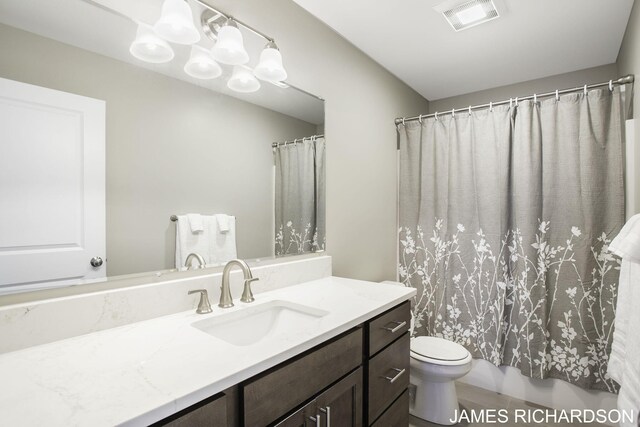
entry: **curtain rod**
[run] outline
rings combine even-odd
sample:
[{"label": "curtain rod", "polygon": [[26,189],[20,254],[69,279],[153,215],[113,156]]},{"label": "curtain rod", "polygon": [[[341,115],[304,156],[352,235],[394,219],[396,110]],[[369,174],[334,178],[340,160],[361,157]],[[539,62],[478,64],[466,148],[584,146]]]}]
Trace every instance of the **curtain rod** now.
[{"label": "curtain rod", "polygon": [[321,134],[317,135],[313,135],[308,137],[298,138],[293,140],[289,140],[280,142],[273,142],[271,147],[275,148],[279,146],[285,146],[288,144],[294,144],[298,142],[303,142],[307,140],[314,142],[317,138],[324,138],[324,134]]},{"label": "curtain rod", "polygon": [[619,78],[615,80],[610,80],[606,82],[578,87],[539,94],[529,95],[530,96],[512,98],[502,101],[483,104],[439,112],[411,117],[401,117],[395,119],[395,126],[413,121],[420,121],[424,119],[449,114],[455,115],[455,112],[470,112],[477,109],[490,108],[501,105],[512,104],[515,100],[516,106],[519,101],[529,100],[533,99],[534,101],[540,98],[554,96],[557,98],[562,94],[577,92],[608,86],[611,91],[616,86],[630,84],[634,82],[634,75],[630,74]]}]

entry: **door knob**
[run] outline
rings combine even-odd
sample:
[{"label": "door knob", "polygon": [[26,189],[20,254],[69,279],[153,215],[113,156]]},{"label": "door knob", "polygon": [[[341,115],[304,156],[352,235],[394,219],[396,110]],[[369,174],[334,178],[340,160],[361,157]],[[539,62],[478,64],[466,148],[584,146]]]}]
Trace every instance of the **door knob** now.
[{"label": "door knob", "polygon": [[90,261],[91,266],[95,268],[102,266],[103,262],[102,258],[100,257],[93,257]]}]

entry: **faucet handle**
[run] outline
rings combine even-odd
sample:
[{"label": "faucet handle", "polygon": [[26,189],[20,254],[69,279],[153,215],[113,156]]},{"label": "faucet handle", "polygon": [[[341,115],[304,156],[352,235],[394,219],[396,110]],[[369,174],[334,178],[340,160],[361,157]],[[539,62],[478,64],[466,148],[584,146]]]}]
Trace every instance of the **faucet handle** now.
[{"label": "faucet handle", "polygon": [[208,297],[208,293],[206,289],[199,289],[193,290],[188,291],[188,296],[195,293],[199,293],[201,294],[199,303],[197,308],[196,313],[201,314],[211,313],[212,309]]},{"label": "faucet handle", "polygon": [[251,283],[259,280],[259,278],[255,278],[251,277],[252,278],[246,279],[244,281],[244,288],[243,293],[241,298],[241,302],[249,303],[254,301],[255,299],[253,296],[251,288]]}]

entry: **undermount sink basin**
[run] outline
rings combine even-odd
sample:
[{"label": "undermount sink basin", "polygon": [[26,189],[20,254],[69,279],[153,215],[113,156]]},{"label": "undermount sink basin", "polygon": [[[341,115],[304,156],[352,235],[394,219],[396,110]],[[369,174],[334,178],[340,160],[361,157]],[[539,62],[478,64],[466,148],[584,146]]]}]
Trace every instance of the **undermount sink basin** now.
[{"label": "undermount sink basin", "polygon": [[275,300],[222,315],[194,322],[192,326],[214,337],[236,346],[248,346],[277,335],[303,330],[317,322],[329,312],[327,311],[299,304],[281,300]]}]

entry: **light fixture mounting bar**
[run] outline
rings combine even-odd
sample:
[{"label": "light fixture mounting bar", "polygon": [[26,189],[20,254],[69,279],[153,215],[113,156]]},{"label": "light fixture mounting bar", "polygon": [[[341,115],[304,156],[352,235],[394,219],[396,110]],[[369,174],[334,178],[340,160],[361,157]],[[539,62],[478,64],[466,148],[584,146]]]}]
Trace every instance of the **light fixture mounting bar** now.
[{"label": "light fixture mounting bar", "polygon": [[243,27],[248,30],[269,42],[273,42],[274,39],[265,34],[251,26],[237,19],[230,15],[219,10],[214,8],[202,0],[192,0],[196,3],[207,9],[228,19],[232,19],[235,22]]}]

